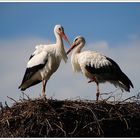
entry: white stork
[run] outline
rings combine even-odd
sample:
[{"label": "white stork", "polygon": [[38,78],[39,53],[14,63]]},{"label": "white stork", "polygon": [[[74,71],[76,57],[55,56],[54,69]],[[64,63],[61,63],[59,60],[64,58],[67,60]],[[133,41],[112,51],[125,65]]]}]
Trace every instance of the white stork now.
[{"label": "white stork", "polygon": [[43,45],[38,45],[35,47],[36,49],[30,57],[28,62],[27,64],[27,68],[24,75],[21,85],[18,87],[22,90],[25,90],[30,87],[39,83],[42,81],[42,96],[45,96],[45,90],[46,84],[50,77],[58,68],[62,59],[66,62],[68,58],[66,52],[65,52],[62,38],[64,38],[66,42],[70,45],[70,44],[64,32],[64,28],[60,25],[56,25],[54,28],[54,33],[56,38],[56,42],[55,44]]},{"label": "white stork", "polygon": [[84,46],[85,44],[85,40],[83,37],[79,36],[77,36],[71,46],[67,52],[67,55],[71,51],[73,50],[71,57],[71,62],[73,70],[73,71],[78,72],[80,72],[81,71],[86,77],[90,79],[89,83],[94,81],[96,83],[97,87],[96,99],[98,102],[99,93],[100,95],[99,87],[99,83],[102,83],[107,81],[113,84],[117,87],[118,86],[120,87],[122,91],[124,90],[129,92],[131,86],[133,89],[133,85],[132,83],[129,79],[122,71],[116,62],[114,62],[111,58],[107,57],[100,53],[93,51],[87,51],[81,52],[81,50]]}]

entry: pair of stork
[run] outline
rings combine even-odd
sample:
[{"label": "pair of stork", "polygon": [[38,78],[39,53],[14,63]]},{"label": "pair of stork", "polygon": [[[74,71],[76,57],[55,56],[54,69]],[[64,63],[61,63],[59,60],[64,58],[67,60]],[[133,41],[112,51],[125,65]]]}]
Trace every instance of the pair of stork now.
[{"label": "pair of stork", "polygon": [[96,84],[96,92],[97,90],[96,97],[97,102],[98,100],[100,91],[99,88],[99,83],[102,83],[107,81],[113,84],[117,87],[118,85],[122,90],[129,91],[130,91],[130,87],[134,88],[132,83],[129,79],[122,71],[116,62],[102,54],[94,51],[87,51],[81,52],[81,49],[84,47],[85,43],[85,39],[81,36],[77,36],[74,40],[67,53],[65,51],[63,42],[62,37],[70,46],[70,44],[64,32],[64,28],[60,25],[56,25],[54,28],[54,32],[56,39],[56,43],[54,44],[44,45],[40,45],[36,46],[36,49],[30,57],[27,66],[21,85],[18,87],[22,90],[25,90],[30,87],[39,83],[42,82],[42,95],[45,96],[45,90],[46,84],[49,79],[51,76],[58,68],[62,59],[66,62],[68,58],[67,55],[68,54],[73,50],[71,57],[71,62],[73,70],[73,71],[78,72],[82,71],[81,72],[88,78],[89,78],[89,83],[91,82],[95,82]]}]

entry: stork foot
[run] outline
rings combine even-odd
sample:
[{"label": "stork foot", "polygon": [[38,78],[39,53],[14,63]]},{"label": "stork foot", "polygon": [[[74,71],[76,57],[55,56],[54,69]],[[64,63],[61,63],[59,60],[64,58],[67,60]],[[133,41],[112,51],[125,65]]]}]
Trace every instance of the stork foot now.
[{"label": "stork foot", "polygon": [[45,93],[43,91],[42,93],[42,97],[45,97]]},{"label": "stork foot", "polygon": [[41,98],[42,99],[46,100],[47,98],[47,97],[44,91],[42,89],[42,93]]}]

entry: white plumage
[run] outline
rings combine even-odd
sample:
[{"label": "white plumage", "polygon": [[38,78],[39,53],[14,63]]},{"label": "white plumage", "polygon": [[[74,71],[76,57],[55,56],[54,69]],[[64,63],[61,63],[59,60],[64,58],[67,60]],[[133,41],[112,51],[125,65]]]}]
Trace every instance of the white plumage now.
[{"label": "white plumage", "polygon": [[84,46],[85,44],[85,40],[83,37],[79,36],[75,38],[74,41],[71,46],[67,52],[67,54],[71,51],[73,50],[71,57],[71,62],[73,70],[73,71],[78,72],[80,72],[81,71],[86,77],[90,79],[89,83],[94,81],[96,83],[97,87],[97,94],[96,92],[97,99],[98,101],[99,93],[100,93],[99,88],[99,83],[102,83],[107,81],[117,87],[118,86],[123,90],[130,91],[130,87],[133,87],[133,85],[131,81],[129,79],[121,70],[117,63],[112,60],[111,58],[107,57],[100,53],[93,51],[87,51],[81,52],[81,50]]},{"label": "white plumage", "polygon": [[22,90],[24,90],[32,86],[41,82],[42,80],[42,94],[45,95],[45,88],[46,84],[50,77],[58,68],[62,59],[66,62],[68,58],[66,52],[65,53],[62,37],[63,37],[68,44],[70,44],[66,36],[65,36],[63,27],[60,25],[56,25],[54,29],[54,33],[56,38],[56,44],[43,45],[39,45],[35,47],[36,49],[30,57],[28,62],[27,64],[27,68],[21,84],[19,87]]}]

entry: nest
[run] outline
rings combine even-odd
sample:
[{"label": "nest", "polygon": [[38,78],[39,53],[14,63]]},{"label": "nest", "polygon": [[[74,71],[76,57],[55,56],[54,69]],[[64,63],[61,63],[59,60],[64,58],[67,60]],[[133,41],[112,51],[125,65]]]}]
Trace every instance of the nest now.
[{"label": "nest", "polygon": [[[88,101],[74,100],[76,101],[68,100],[60,101],[52,99],[41,98],[35,99],[25,98],[18,101],[14,101],[15,103],[10,107],[7,105],[4,107],[1,106],[0,115],[0,137],[140,137],[140,105],[138,101],[132,102],[122,102],[114,103],[105,101],[101,101],[97,103],[96,102]],[[10,98],[13,100],[15,99]]]}]

